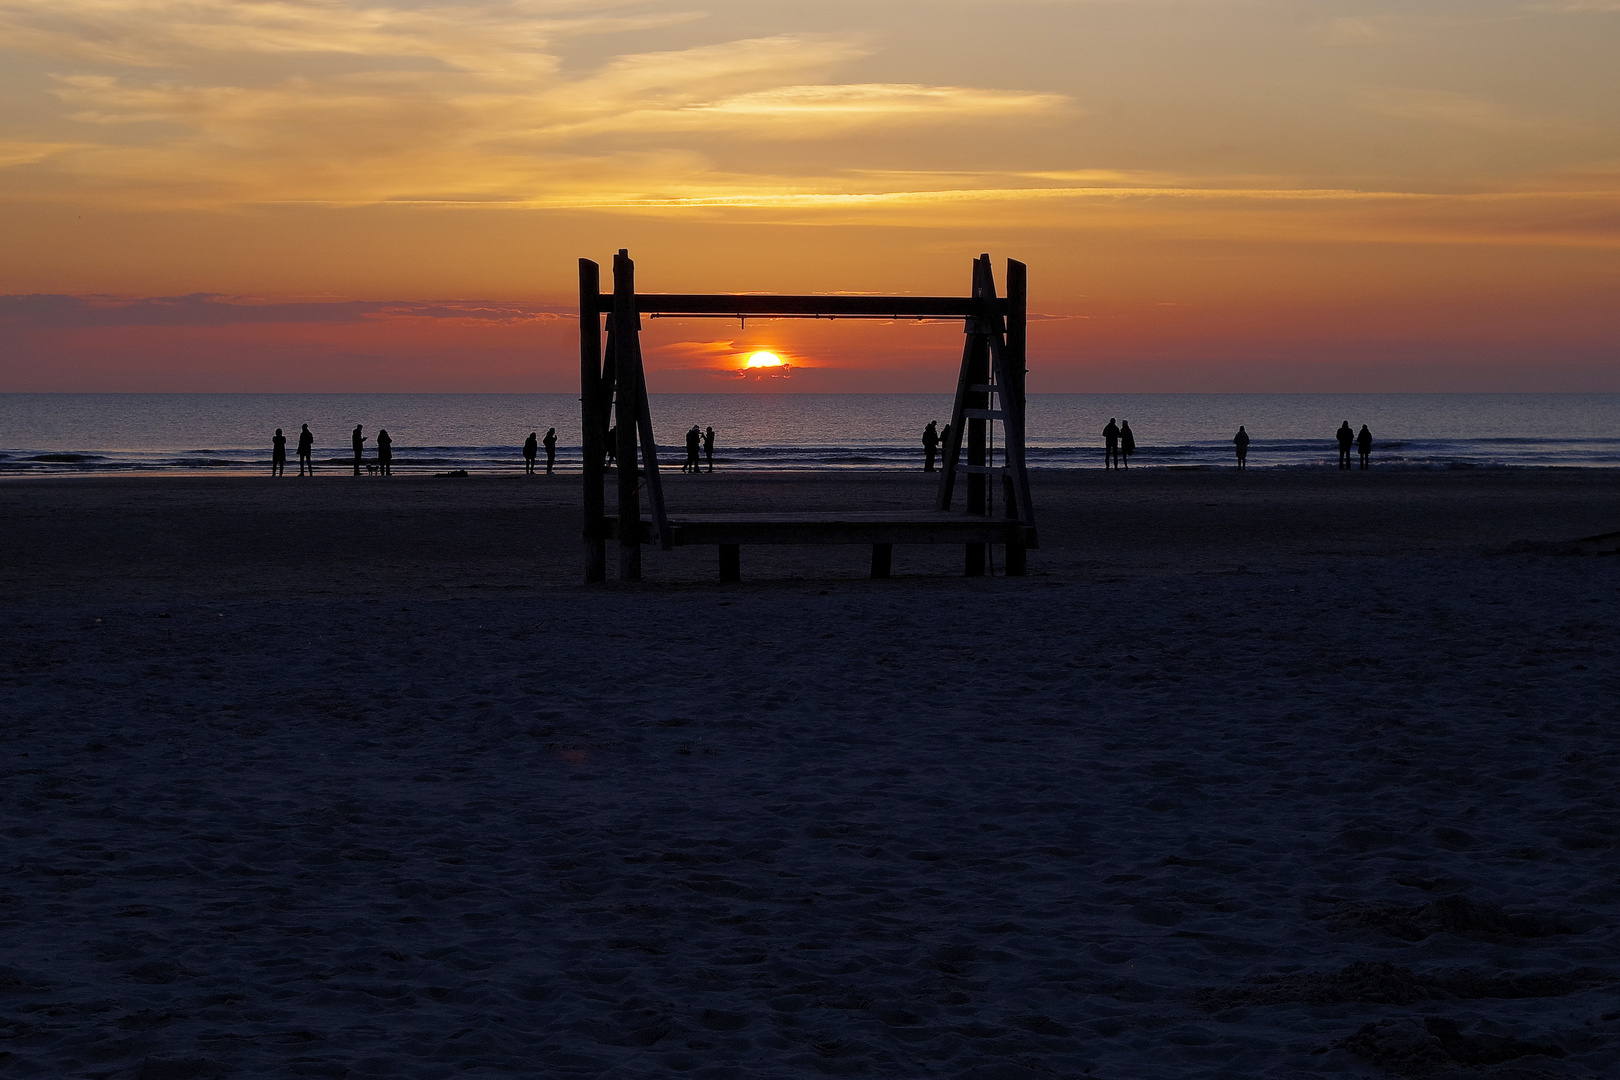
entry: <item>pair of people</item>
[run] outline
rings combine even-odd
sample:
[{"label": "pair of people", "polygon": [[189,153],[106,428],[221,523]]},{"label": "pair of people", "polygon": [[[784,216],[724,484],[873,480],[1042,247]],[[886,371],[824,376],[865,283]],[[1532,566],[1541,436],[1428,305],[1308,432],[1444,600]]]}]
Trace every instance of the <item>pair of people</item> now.
[{"label": "pair of people", "polygon": [[936,458],[949,442],[952,427],[948,424],[942,429],[938,428],[937,421],[931,420],[925,427],[922,437],[922,441],[925,454],[925,472],[935,472]]},{"label": "pair of people", "polygon": [[543,439],[537,439],[536,432],[531,432],[524,444],[522,453],[525,461],[525,475],[535,475],[536,461],[539,445],[544,444],[546,455],[546,474],[551,475],[554,470],[557,437],[553,426],[547,432]]},{"label": "pair of people", "polygon": [[[312,459],[313,436],[307,423],[302,425],[296,449],[299,460],[299,477],[314,475]],[[287,440],[281,428],[277,428],[272,438],[272,476],[284,476],[287,457],[286,448]]]},{"label": "pair of people", "polygon": [[700,472],[700,452],[707,465],[707,472],[713,473],[713,457],[715,438],[713,426],[701,430],[695,423],[686,434],[686,445],[687,457],[681,468],[681,472],[689,472],[696,474]]},{"label": "pair of people", "polygon": [[[379,430],[376,440],[377,454],[376,472],[383,476],[391,476],[391,438],[385,428]],[[353,430],[351,438],[353,454],[353,475],[357,477],[361,475],[362,467],[366,464],[364,460],[364,445],[367,440],[363,433],[363,425],[357,424]]]},{"label": "pair of people", "polygon": [[1135,438],[1128,421],[1117,422],[1113,417],[1101,432],[1105,442],[1105,468],[1127,468],[1129,456],[1135,451]]},{"label": "pair of people", "polygon": [[1339,450],[1338,468],[1342,470],[1352,469],[1351,454],[1352,446],[1359,452],[1360,469],[1368,470],[1373,439],[1368,426],[1364,424],[1359,433],[1355,433],[1346,419],[1336,433]]}]

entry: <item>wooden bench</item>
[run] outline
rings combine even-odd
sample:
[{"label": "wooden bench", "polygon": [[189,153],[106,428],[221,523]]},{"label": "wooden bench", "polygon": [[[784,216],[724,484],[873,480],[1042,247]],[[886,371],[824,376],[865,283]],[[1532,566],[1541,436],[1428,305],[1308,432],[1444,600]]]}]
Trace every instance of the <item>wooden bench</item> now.
[{"label": "wooden bench", "polygon": [[[740,581],[740,545],[872,545],[871,577],[889,578],[894,544],[963,544],[978,551],[969,550],[967,564],[971,575],[974,565],[983,566],[983,544],[1000,544],[1006,546],[1005,572],[1010,576],[1024,575],[1027,549],[1035,545],[1034,529],[1016,521],[948,512],[902,512],[856,511],[820,513],[685,514],[668,519],[668,547],[716,544],[719,550],[720,581]],[[658,544],[657,524],[650,518],[640,518],[640,543]],[[619,518],[610,514],[602,519],[606,537],[619,538]]]}]

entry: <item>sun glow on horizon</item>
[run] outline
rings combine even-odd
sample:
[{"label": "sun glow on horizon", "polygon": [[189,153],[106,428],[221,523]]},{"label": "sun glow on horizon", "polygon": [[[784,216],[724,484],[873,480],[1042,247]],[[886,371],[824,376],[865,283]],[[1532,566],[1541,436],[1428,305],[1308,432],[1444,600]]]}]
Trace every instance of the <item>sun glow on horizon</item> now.
[{"label": "sun glow on horizon", "polygon": [[775,353],[767,351],[760,351],[750,354],[745,364],[745,369],[779,368],[785,366],[781,357]]}]

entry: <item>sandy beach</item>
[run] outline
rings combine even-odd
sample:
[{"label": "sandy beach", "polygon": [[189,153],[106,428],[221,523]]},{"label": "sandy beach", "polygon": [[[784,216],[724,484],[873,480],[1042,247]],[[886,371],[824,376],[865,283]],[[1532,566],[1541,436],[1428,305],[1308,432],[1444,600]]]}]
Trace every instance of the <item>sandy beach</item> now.
[{"label": "sandy beach", "polygon": [[[581,586],[577,477],[74,478],[0,482],[0,745],[6,777],[0,788],[0,1077],[964,1077],[1600,1077],[1620,1075],[1620,558],[1580,554],[1567,540],[1620,529],[1620,476],[1609,470],[1040,473],[1033,478],[1042,541],[1026,578],[962,579],[960,548],[896,549],[893,580],[869,581],[864,548],[743,549],[741,585],[717,585],[714,549],[645,552],[645,583]],[[667,475],[673,510],[925,507],[933,478],[916,473]]]}]

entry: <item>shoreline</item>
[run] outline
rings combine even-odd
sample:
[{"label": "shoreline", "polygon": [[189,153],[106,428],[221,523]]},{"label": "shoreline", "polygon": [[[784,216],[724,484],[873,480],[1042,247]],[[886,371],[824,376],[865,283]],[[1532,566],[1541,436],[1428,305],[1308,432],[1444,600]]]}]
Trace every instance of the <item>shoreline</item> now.
[{"label": "shoreline", "polygon": [[[1620,464],[1477,464],[1460,462],[1442,465],[1413,465],[1375,464],[1368,470],[1339,470],[1330,464],[1250,464],[1244,472],[1306,474],[1344,471],[1377,473],[1386,475],[1524,472],[1620,473]],[[187,469],[179,468],[64,471],[7,471],[0,467],[0,482],[21,479],[107,479],[125,477],[136,479],[183,478],[273,479],[268,460],[261,466],[249,468]],[[751,467],[716,460],[715,475],[854,476],[924,474],[922,468],[852,465]],[[1231,464],[1200,463],[1196,464],[1136,464],[1119,472],[1191,472],[1213,474],[1240,472]],[[1113,472],[1093,463],[1062,467],[1029,466],[1029,474],[1058,476],[1092,472]],[[524,477],[522,463],[498,470],[468,468],[468,478]],[[430,467],[397,466],[393,478],[437,478]],[[323,465],[317,475],[354,479],[350,463]],[[559,465],[551,475],[578,479],[582,475],[578,464]],[[679,465],[660,461],[660,475],[679,474]],[[298,479],[295,462],[286,478]],[[361,473],[362,479],[384,479],[374,474]],[[545,476],[543,465],[534,476]],[[610,466],[607,476],[616,475]]]}]

